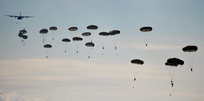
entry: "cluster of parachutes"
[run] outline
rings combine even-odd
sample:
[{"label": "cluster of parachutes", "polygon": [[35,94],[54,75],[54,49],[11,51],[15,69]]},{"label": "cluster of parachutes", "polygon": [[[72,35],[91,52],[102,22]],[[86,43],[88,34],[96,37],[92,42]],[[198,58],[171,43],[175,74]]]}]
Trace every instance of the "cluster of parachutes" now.
[{"label": "cluster of parachutes", "polygon": [[[53,26],[48,29],[50,30],[46,29],[46,28],[40,30],[39,33],[41,34],[42,38],[42,42],[45,43],[45,39],[47,34],[49,30],[51,31],[56,31],[57,29],[57,27]],[[121,33],[120,32],[119,30],[112,30],[108,32],[101,32],[100,31],[99,36],[103,37],[106,36],[115,36]],[[78,48],[79,50],[79,45],[83,40],[84,39],[80,36],[75,36],[74,38],[73,36],[72,40],[75,44],[76,48],[76,53],[80,52],[79,51]],[[92,40],[91,38],[90,42],[85,43],[85,47],[86,45],[89,49],[88,56],[89,54],[88,58],[90,58],[90,54],[92,49],[95,45]],[[52,49],[52,45],[50,44],[44,44],[44,48],[46,49],[46,54],[47,54],[46,58],[48,58],[48,52],[51,47]],[[88,25],[86,28],[89,30],[97,30],[98,28],[98,26],[94,25]],[[85,37],[89,37],[93,34],[90,32],[83,32],[81,35]],[[66,37],[67,38],[63,38],[62,41],[63,43],[67,44],[72,41],[71,40],[71,39],[70,39]],[[78,29],[78,27],[69,27],[68,30],[71,31],[77,31]],[[102,44],[103,49],[102,47],[103,50],[105,46],[104,42],[103,41]],[[65,44],[65,52],[64,50],[65,54],[67,51],[67,47]],[[115,42],[114,46],[115,44],[115,49],[117,49],[116,44]],[[53,36],[53,41],[54,39],[54,34]]]},{"label": "cluster of parachutes", "polygon": [[[171,87],[175,86],[174,85],[175,80],[179,70],[182,66],[183,64],[184,66],[184,61],[178,58],[174,58],[176,57],[172,58],[168,58],[165,63],[165,65],[166,65],[170,76],[171,82]],[[193,65],[195,54],[198,49],[198,47],[194,45],[190,45],[183,47],[182,50],[186,55],[187,57],[187,59],[190,65],[190,70],[193,71]],[[144,61],[140,59],[133,59],[132,58],[131,63],[138,66],[134,66],[133,68],[134,74],[133,72],[134,76],[134,81],[136,81],[136,77],[141,67],[144,63]],[[170,95],[171,97],[171,94]]]},{"label": "cluster of parachutes", "polygon": [[22,41],[24,46],[25,45],[24,41],[29,37],[26,35],[27,31],[26,32],[25,28],[22,30],[20,30],[18,36],[22,39],[21,43]]}]

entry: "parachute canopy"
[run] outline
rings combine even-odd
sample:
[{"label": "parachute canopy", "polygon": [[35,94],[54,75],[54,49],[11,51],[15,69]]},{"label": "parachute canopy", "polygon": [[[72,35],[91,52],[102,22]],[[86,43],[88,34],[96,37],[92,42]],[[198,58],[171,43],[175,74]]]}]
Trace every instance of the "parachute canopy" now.
[{"label": "parachute canopy", "polygon": [[67,29],[70,31],[75,31],[79,29],[76,27],[71,27]]},{"label": "parachute canopy", "polygon": [[49,28],[49,30],[53,30],[53,31],[57,30],[57,27],[53,26]]},{"label": "parachute canopy", "polygon": [[152,31],[152,27],[147,26],[145,27],[140,28],[140,31],[143,32],[147,32]]},{"label": "parachute canopy", "polygon": [[63,38],[62,41],[63,42],[70,42],[71,40],[67,38]]},{"label": "parachute canopy", "polygon": [[42,34],[47,34],[48,32],[48,30],[46,29],[42,29],[38,32]]},{"label": "parachute canopy", "polygon": [[113,30],[108,32],[110,33],[108,34],[113,35],[120,34],[120,31],[118,30]]},{"label": "parachute canopy", "polygon": [[22,38],[26,40],[28,37],[27,35],[23,35]]},{"label": "parachute canopy", "polygon": [[87,42],[85,45],[88,47],[94,47],[95,45],[95,44],[91,42]]},{"label": "parachute canopy", "polygon": [[88,28],[87,29],[95,30],[99,28],[95,25],[90,25],[86,27]]},{"label": "parachute canopy", "polygon": [[164,64],[167,66],[174,66],[183,65],[184,63],[184,61],[180,59],[176,58],[170,58],[166,60],[168,61]]},{"label": "parachute canopy", "polygon": [[84,38],[78,37],[73,37],[73,41],[82,41],[83,39]]},{"label": "parachute canopy", "polygon": [[24,36],[22,35],[24,34],[20,33],[17,35],[22,38]]},{"label": "parachute canopy", "polygon": [[130,61],[132,62],[130,63],[134,64],[143,65],[144,63],[145,62],[139,59],[134,59]]},{"label": "parachute canopy", "polygon": [[19,33],[26,34],[28,32],[24,29],[22,30],[20,30]]},{"label": "parachute canopy", "polygon": [[52,45],[48,44],[46,44],[45,43],[44,48],[52,48]]},{"label": "parachute canopy", "polygon": [[100,32],[99,35],[104,36],[109,36],[109,33],[107,32]]},{"label": "parachute canopy", "polygon": [[189,45],[184,47],[181,49],[185,52],[194,52],[198,50],[198,47],[193,45]]},{"label": "parachute canopy", "polygon": [[89,32],[86,32],[82,33],[82,36],[90,36],[92,34]]}]

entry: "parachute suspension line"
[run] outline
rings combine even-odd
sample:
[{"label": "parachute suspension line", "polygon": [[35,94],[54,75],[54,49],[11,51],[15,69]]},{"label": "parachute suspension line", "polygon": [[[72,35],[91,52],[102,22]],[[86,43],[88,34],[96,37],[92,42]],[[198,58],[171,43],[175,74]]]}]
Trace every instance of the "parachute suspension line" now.
[{"label": "parachute suspension line", "polygon": [[193,72],[194,60],[195,60],[196,52],[189,52],[185,54],[186,57],[188,61],[190,68],[191,72]]}]

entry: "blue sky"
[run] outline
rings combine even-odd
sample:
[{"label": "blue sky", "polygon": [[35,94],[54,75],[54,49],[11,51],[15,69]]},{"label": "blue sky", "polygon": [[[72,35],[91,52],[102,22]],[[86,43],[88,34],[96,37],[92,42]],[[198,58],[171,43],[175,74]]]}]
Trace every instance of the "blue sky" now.
[{"label": "blue sky", "polygon": [[[0,73],[0,101],[59,101],[90,101],[97,100],[102,101],[106,100],[131,101],[139,100],[148,101],[150,100],[155,101],[161,100],[168,101],[190,101],[194,100],[199,101],[204,101],[203,72],[203,57],[204,51],[203,32],[204,19],[203,6],[204,2],[200,0],[125,0],[14,0],[0,0],[0,9],[2,16],[0,16]],[[177,57],[185,61],[185,64],[179,69],[174,88],[170,88],[170,80],[168,68],[164,64],[167,58]],[[190,72],[189,64],[185,53],[180,49],[187,45],[194,45],[198,46],[198,50],[195,55],[194,64],[194,71]],[[84,40],[79,44],[79,53],[76,54],[76,42],[71,42],[66,45],[61,42],[64,37],[71,38],[75,36],[81,36],[81,33],[91,31],[92,37],[83,37]],[[133,83],[134,73],[133,69],[138,67],[129,62],[135,58],[141,59],[145,62],[137,76],[137,81]],[[121,30],[121,35],[103,38],[97,34],[103,31],[109,31],[111,30]],[[40,29],[52,27],[51,26],[59,27],[57,31],[49,31],[46,36],[46,40],[44,44],[42,42],[42,37],[39,33]],[[17,15],[21,12],[24,15],[35,16],[34,18],[24,19],[20,21],[3,15]],[[28,39],[24,41],[25,45],[23,44],[18,36],[18,32],[24,28],[27,30]],[[96,46],[90,51],[91,59],[88,58],[88,50],[84,44],[92,39]],[[147,36],[144,36],[145,33],[138,30],[144,26],[150,26],[154,29],[150,32],[146,32]],[[46,52],[43,46],[46,43],[52,44],[53,47],[48,51],[49,58],[45,59]],[[96,30],[86,30],[86,26],[94,24],[100,27]],[[78,30],[74,32],[69,31],[68,28],[73,26],[78,27]],[[102,42],[105,42],[105,49],[102,51]],[[145,46],[145,40],[148,40],[148,47]],[[117,47],[117,50],[114,49],[114,42]],[[63,52],[66,46],[67,52]],[[51,40],[54,35],[55,40]],[[172,96],[168,96],[171,92]]]}]

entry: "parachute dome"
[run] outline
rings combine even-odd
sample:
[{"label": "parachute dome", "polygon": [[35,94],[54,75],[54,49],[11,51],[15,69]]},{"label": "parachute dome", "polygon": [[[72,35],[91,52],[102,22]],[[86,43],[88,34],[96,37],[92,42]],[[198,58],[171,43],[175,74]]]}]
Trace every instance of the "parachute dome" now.
[{"label": "parachute dome", "polygon": [[109,33],[107,32],[100,32],[99,35],[104,36],[109,36]]},{"label": "parachute dome", "polygon": [[18,34],[19,37],[23,37],[23,34],[21,33]]},{"label": "parachute dome", "polygon": [[167,58],[167,63],[170,64],[174,64],[183,65],[184,63],[184,61],[177,58],[169,58],[168,60]]},{"label": "parachute dome", "polygon": [[28,32],[24,29],[22,30],[20,30],[19,33],[26,34]]},{"label": "parachute dome", "polygon": [[145,32],[147,32],[152,31],[152,27],[146,27],[148,26],[140,28],[140,31]]},{"label": "parachute dome", "polygon": [[76,27],[71,27],[67,29],[70,31],[75,31],[79,29]]},{"label": "parachute dome", "polygon": [[29,37],[27,35],[23,35],[22,37],[23,39],[27,39]]},{"label": "parachute dome", "polygon": [[99,28],[95,25],[90,25],[86,27],[88,28],[87,29],[95,30]]},{"label": "parachute dome", "polygon": [[73,37],[73,41],[82,41],[83,39],[84,38],[78,37]]},{"label": "parachute dome", "polygon": [[95,45],[95,44],[91,42],[87,42],[85,45],[88,47],[94,47]]},{"label": "parachute dome", "polygon": [[45,43],[44,48],[52,48],[52,45],[48,44],[46,44]]},{"label": "parachute dome", "polygon": [[71,40],[67,38],[65,38],[61,40],[63,41],[61,42],[70,42]]},{"label": "parachute dome", "polygon": [[92,34],[89,32],[86,32],[82,33],[82,36],[90,36]]},{"label": "parachute dome", "polygon": [[57,31],[57,27],[53,26],[48,29],[55,31],[56,29]]},{"label": "parachute dome", "polygon": [[44,34],[48,33],[48,30],[46,29],[41,29],[39,32],[39,33]]},{"label": "parachute dome", "polygon": [[120,34],[120,31],[118,30],[113,30],[108,32],[110,33],[108,34],[113,35]]},{"label": "parachute dome", "polygon": [[197,46],[189,45],[184,47],[181,49],[185,52],[193,52],[197,51],[198,47]]},{"label": "parachute dome", "polygon": [[130,63],[134,64],[143,65],[144,63],[145,62],[139,59],[134,59],[130,61],[132,62]]}]

